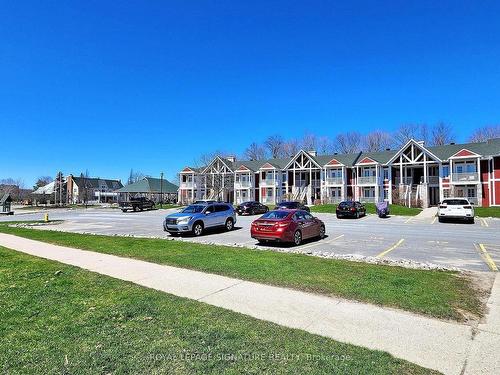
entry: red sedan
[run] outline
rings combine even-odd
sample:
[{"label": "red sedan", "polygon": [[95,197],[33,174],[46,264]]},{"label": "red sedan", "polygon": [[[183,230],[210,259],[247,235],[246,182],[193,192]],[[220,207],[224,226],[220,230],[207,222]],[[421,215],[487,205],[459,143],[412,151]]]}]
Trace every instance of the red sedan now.
[{"label": "red sedan", "polygon": [[251,226],[251,237],[256,239],[260,242],[270,241],[285,242],[290,242],[300,246],[303,240],[311,238],[323,238],[325,235],[325,226],[323,222],[317,218],[313,217],[310,213],[302,210],[274,210],[266,213],[258,219],[253,222]]}]

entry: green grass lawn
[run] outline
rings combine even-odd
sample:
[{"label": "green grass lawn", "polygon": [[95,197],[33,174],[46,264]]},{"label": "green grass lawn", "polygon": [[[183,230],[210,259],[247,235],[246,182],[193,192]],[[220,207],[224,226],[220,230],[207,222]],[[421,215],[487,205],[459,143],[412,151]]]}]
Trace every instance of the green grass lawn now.
[{"label": "green grass lawn", "polygon": [[[403,206],[392,204],[394,205],[390,205],[390,215],[414,216],[423,211],[419,208],[411,208]],[[311,206],[311,212],[322,213],[335,213],[336,208],[337,204],[324,204],[322,205]],[[365,203],[366,210],[367,214],[376,214],[376,208],[375,204],[371,203]]]},{"label": "green grass lawn", "polygon": [[66,265],[26,255],[0,247],[0,337],[0,370],[7,374],[24,374],[28,373],[49,374],[173,373],[177,374],[200,373],[269,373],[428,374],[432,372],[383,352],[369,350],[252,318],[216,307],[163,293]]},{"label": "green grass lawn", "polygon": [[474,208],[475,214],[476,216],[483,217],[500,217],[500,207],[476,207]]},{"label": "green grass lawn", "polygon": [[299,254],[295,254],[221,246],[155,239],[133,238],[113,236],[99,236],[21,228],[12,228],[0,224],[0,231],[51,243],[170,265],[285,287],[399,308],[435,317],[462,320],[464,313],[474,318],[482,315],[483,305],[468,276],[453,272],[413,270],[400,267],[383,266],[351,261],[327,259]]}]

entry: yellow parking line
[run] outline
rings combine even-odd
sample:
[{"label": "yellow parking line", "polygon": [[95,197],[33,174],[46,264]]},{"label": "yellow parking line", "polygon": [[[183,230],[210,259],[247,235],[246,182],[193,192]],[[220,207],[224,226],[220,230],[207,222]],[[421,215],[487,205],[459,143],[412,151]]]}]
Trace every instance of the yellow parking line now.
[{"label": "yellow parking line", "polygon": [[479,244],[479,247],[486,263],[491,270],[496,272],[498,269],[495,263],[487,251],[484,245],[483,244]]},{"label": "yellow parking line", "polygon": [[434,218],[431,223],[432,224],[434,224],[436,222],[437,218],[437,216],[435,217]]},{"label": "yellow parking line", "polygon": [[380,258],[381,258],[401,245],[404,241],[404,239],[400,239],[399,241],[388,249],[382,252],[375,257]]}]

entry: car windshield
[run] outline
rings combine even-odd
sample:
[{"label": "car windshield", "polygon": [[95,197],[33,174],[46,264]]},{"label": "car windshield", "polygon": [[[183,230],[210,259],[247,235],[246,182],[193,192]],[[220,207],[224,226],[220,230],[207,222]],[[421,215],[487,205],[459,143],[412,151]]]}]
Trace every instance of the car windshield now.
[{"label": "car windshield", "polygon": [[241,205],[252,205],[255,203],[252,201],[249,201],[241,203]]},{"label": "car windshield", "polygon": [[452,205],[469,205],[469,203],[467,200],[463,199],[447,199],[443,201],[443,204]]},{"label": "car windshield", "polygon": [[339,208],[343,209],[344,208],[349,208],[353,206],[354,204],[354,202],[350,201],[345,201],[347,202],[342,202],[339,204]]},{"label": "car windshield", "polygon": [[265,219],[283,219],[287,217],[290,213],[291,212],[283,211],[270,211],[266,213],[260,218]]},{"label": "car windshield", "polygon": [[206,206],[200,205],[190,205],[185,208],[185,209],[180,212],[185,213],[201,213],[205,207]]},{"label": "car windshield", "polygon": [[294,202],[283,202],[279,204],[279,207],[285,207],[290,208],[297,207],[298,205],[298,203]]}]

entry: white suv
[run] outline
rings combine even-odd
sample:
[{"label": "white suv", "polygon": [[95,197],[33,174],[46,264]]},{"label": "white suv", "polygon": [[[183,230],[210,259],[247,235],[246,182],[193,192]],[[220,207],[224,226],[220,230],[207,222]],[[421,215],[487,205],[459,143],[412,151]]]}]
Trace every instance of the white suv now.
[{"label": "white suv", "polygon": [[446,219],[459,219],[468,221],[470,223],[474,223],[474,209],[472,203],[470,203],[468,199],[462,198],[450,198],[448,199],[444,199],[439,205],[438,212],[438,216],[439,222],[443,222]]}]

